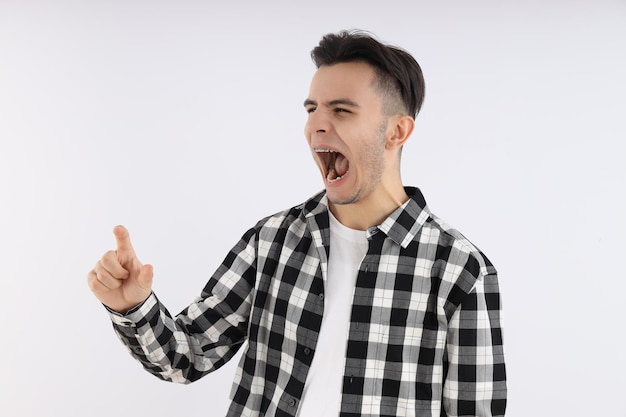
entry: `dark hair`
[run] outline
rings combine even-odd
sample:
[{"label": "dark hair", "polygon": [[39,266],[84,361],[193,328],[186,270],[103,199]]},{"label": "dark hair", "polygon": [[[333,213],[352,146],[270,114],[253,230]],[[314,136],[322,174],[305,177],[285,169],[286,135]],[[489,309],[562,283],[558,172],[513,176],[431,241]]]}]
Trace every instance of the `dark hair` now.
[{"label": "dark hair", "polygon": [[392,102],[400,101],[406,113],[414,118],[418,114],[424,99],[425,85],[421,68],[414,58],[407,52],[397,47],[381,43],[370,34],[362,31],[342,31],[338,33],[327,34],[323,37],[318,45],[311,52],[311,56],[317,68],[326,65],[330,66],[338,63],[357,62],[364,62],[375,68],[377,87],[388,95]]}]

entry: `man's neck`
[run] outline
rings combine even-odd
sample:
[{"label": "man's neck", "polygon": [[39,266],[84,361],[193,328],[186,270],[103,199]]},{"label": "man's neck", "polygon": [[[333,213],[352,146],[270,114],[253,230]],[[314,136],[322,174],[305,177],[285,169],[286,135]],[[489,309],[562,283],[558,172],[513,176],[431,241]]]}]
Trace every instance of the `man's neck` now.
[{"label": "man's neck", "polygon": [[409,199],[403,187],[399,190],[394,193],[374,193],[352,204],[336,204],[329,201],[329,208],[337,220],[345,226],[357,230],[366,230],[370,227],[379,225],[392,213]]}]

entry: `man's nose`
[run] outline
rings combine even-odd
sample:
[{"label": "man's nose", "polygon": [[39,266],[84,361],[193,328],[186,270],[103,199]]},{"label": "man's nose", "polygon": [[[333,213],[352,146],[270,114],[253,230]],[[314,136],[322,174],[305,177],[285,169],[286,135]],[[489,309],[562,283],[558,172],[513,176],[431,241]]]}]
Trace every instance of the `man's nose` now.
[{"label": "man's nose", "polygon": [[309,113],[309,117],[307,121],[305,129],[307,134],[317,134],[329,132],[331,129],[331,125],[328,119],[328,117],[318,110]]}]

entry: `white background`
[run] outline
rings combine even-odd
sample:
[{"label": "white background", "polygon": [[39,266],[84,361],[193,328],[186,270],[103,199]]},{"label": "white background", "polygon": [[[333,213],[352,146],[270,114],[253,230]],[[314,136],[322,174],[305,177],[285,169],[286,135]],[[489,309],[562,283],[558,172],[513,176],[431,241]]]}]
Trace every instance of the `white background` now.
[{"label": "white background", "polygon": [[617,0],[449,1],[264,1],[215,2],[207,1],[0,1],[0,359],[0,415],[5,416],[113,416],[225,415],[235,363],[187,387],[162,382],[143,371],[116,339],[104,310],[86,287],[86,273],[114,242],[111,228],[120,222],[128,227],[141,260],[154,264],[156,293],[176,313],[190,302],[242,233],[262,217],[301,202],[322,188],[302,133],[306,113],[302,106],[314,68],[308,54],[324,33],[359,27],[410,51],[422,65],[427,83],[426,101],[412,137],[403,154],[403,182],[421,187],[432,210],[464,233],[486,253],[499,270],[505,310],[505,340],[509,382],[509,416],[626,416],[623,396],[626,391],[624,319],[625,152],[622,144],[626,139],[626,2]]}]

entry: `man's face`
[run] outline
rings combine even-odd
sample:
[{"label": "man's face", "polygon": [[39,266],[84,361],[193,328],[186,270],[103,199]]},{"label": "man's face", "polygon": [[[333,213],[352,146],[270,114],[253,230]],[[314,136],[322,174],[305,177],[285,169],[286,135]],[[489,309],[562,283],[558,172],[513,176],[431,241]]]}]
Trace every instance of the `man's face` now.
[{"label": "man's face", "polygon": [[379,186],[385,173],[385,135],[387,124],[382,111],[382,99],[372,86],[375,73],[372,67],[364,63],[354,62],[320,67],[312,79],[309,96],[305,103],[305,108],[309,114],[305,129],[305,134],[315,160],[323,178],[329,201],[335,204],[353,204],[373,194]]}]

